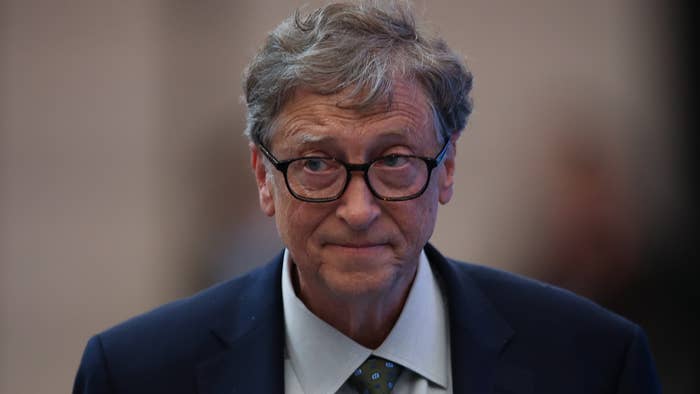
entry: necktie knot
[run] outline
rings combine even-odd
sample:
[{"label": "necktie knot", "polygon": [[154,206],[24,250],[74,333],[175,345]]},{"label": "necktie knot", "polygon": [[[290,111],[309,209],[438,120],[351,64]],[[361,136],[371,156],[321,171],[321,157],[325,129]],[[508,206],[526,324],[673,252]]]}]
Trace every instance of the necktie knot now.
[{"label": "necktie knot", "polygon": [[371,356],[358,368],[347,381],[362,394],[387,394],[391,392],[403,368],[399,365],[387,360],[375,356]]}]

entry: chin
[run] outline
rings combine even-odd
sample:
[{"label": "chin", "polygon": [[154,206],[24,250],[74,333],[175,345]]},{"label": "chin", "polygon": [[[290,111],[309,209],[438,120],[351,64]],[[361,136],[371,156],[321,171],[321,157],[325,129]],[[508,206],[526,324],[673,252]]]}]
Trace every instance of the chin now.
[{"label": "chin", "polygon": [[322,272],[326,284],[332,292],[342,297],[349,297],[366,296],[376,294],[380,294],[390,290],[398,279],[398,273],[395,267],[387,267],[383,269],[376,269],[369,271],[340,271]]}]

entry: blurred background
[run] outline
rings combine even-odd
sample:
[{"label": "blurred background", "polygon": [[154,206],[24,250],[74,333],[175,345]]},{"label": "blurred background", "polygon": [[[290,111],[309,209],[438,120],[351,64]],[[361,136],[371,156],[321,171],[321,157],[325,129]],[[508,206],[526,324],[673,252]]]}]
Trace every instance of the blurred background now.
[{"label": "blurred background", "polygon": [[[86,341],[92,335],[127,318],[267,262],[281,247],[273,221],[260,213],[243,130],[246,116],[240,99],[242,70],[271,29],[296,7],[321,1],[264,0],[250,1],[24,1],[0,0],[0,393],[68,393]],[[416,11],[464,57],[475,76],[475,113],[459,142],[456,193],[451,203],[441,209],[433,243],[449,256],[516,272],[566,287],[640,323],[648,332],[666,393],[698,393],[698,270],[694,239],[696,189],[693,168],[697,63],[690,38],[695,6],[674,1],[648,0],[423,0],[414,2]]]}]

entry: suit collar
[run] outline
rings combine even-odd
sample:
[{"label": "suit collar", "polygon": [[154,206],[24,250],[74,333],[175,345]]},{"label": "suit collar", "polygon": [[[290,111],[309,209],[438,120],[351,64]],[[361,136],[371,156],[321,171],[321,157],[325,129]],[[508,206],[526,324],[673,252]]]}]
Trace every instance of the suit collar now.
[{"label": "suit collar", "polygon": [[275,393],[284,391],[283,376],[283,351],[284,347],[283,318],[280,283],[282,260],[281,253],[266,266],[228,284],[231,288],[228,292],[231,299],[219,312],[216,320],[211,326],[211,334],[220,343],[219,351],[200,363],[197,368],[199,393],[204,394],[245,393],[259,392]]},{"label": "suit collar", "polygon": [[481,290],[469,273],[466,265],[447,260],[430,243],[424,248],[431,263],[443,282],[446,291],[449,308],[453,393],[465,392],[484,393],[493,392],[496,382],[504,378],[501,373],[497,374],[498,370],[507,370],[499,364],[499,355],[514,333],[512,329]]}]

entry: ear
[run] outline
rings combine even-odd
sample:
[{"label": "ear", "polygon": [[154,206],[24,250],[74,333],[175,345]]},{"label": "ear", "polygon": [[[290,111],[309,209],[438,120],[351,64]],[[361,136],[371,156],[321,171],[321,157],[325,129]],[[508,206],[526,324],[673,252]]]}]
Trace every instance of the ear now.
[{"label": "ear", "polygon": [[455,133],[450,137],[450,141],[448,146],[446,156],[442,164],[443,169],[439,173],[439,202],[442,204],[446,204],[451,200],[453,193],[455,165],[456,149],[456,143],[460,133]]},{"label": "ear", "polygon": [[254,143],[250,142],[249,146],[251,157],[251,165],[257,184],[259,196],[259,203],[262,211],[268,216],[273,216],[275,212],[274,201],[272,190],[273,184],[268,180],[267,169],[264,162],[265,158]]}]

